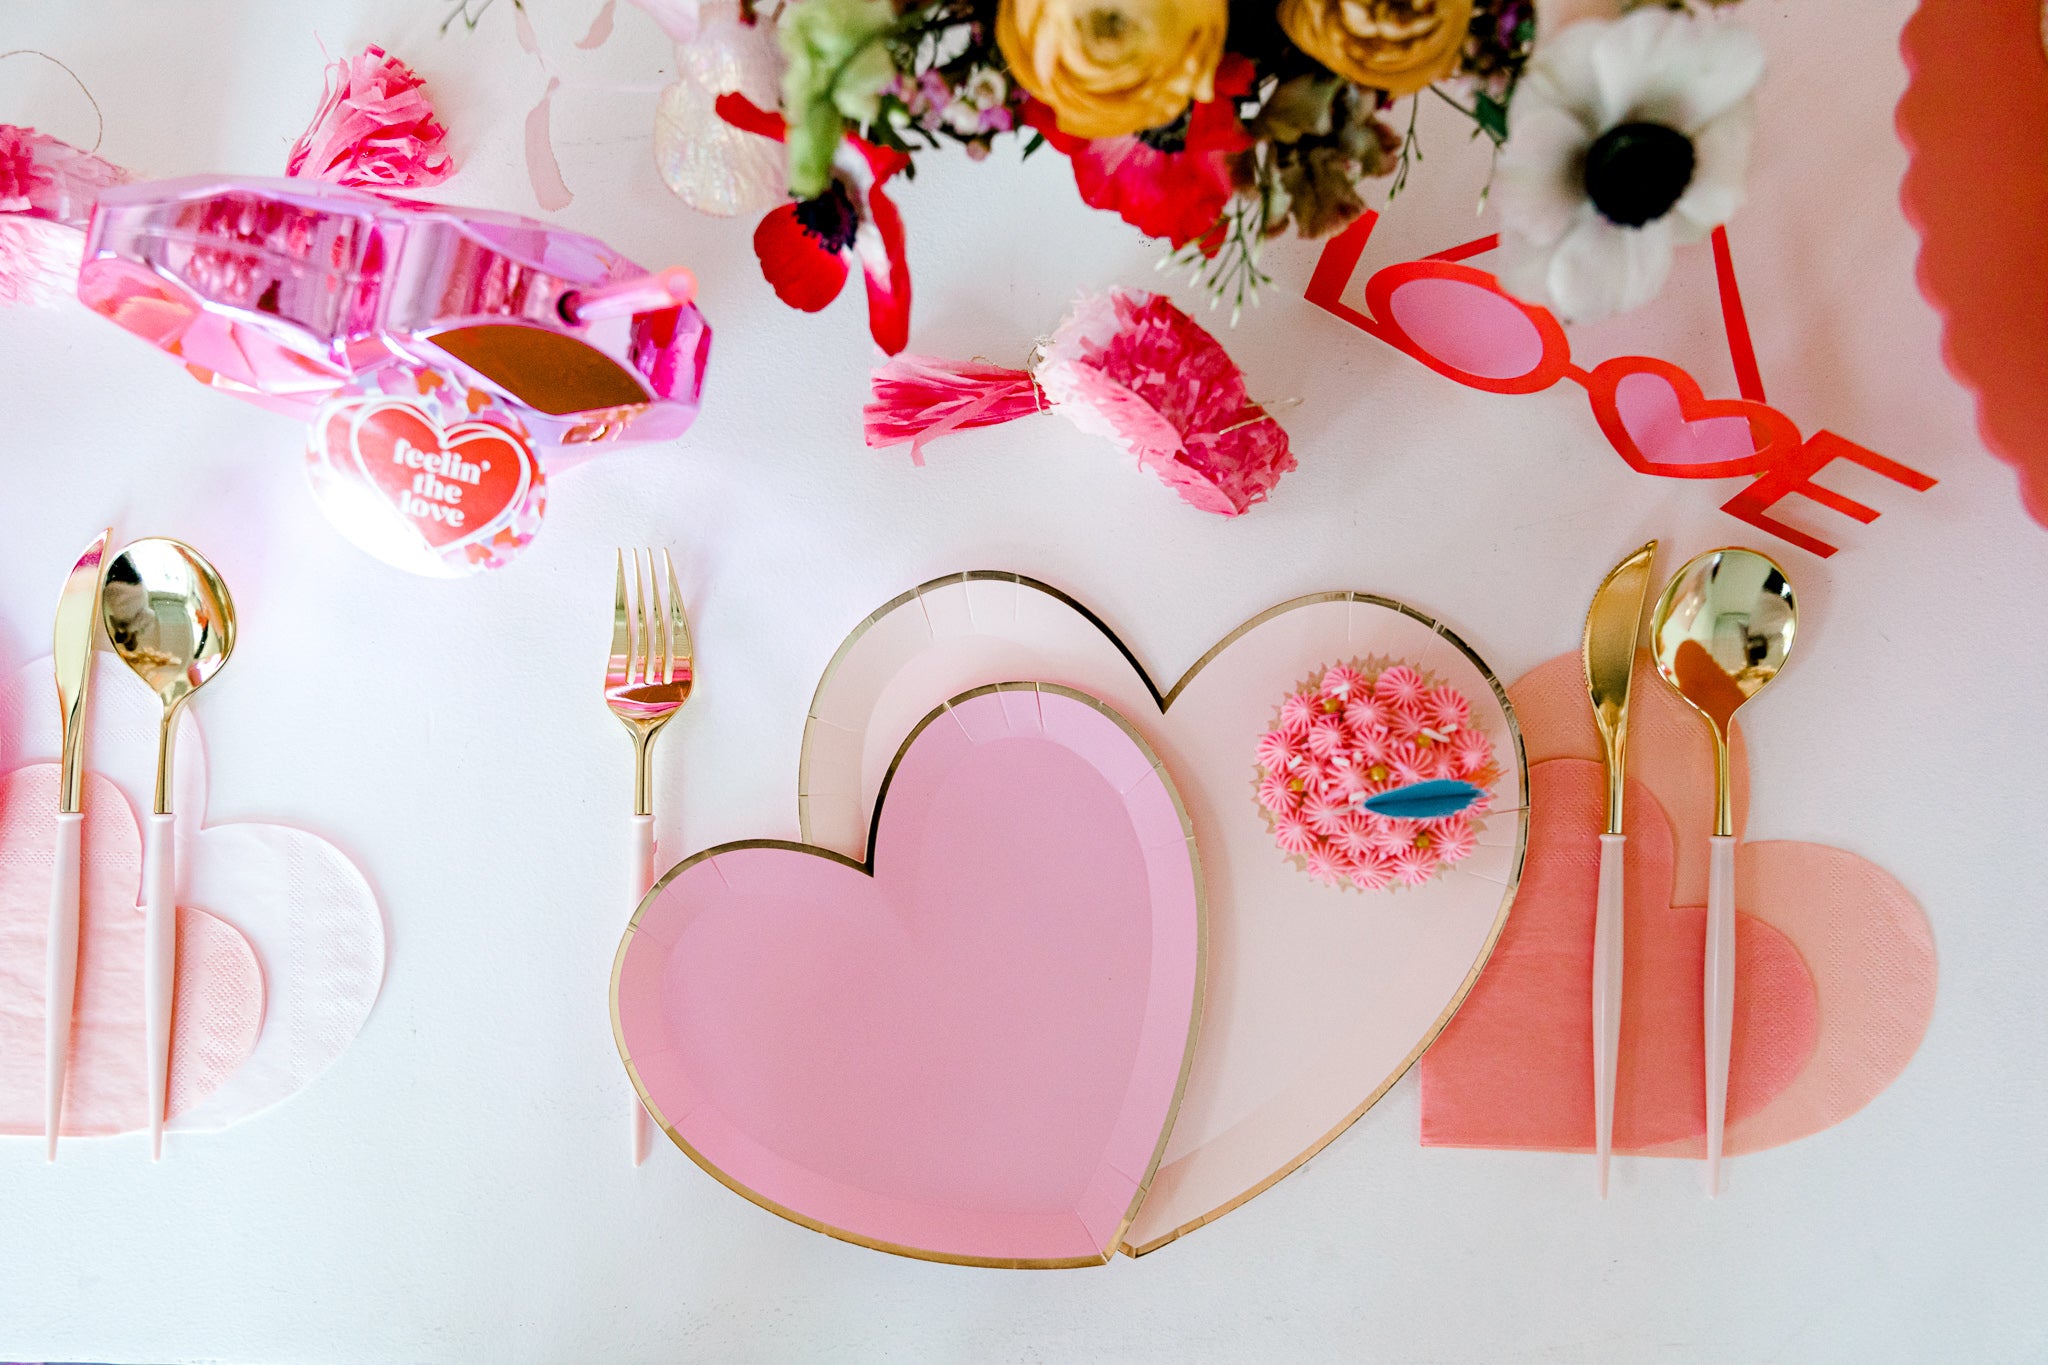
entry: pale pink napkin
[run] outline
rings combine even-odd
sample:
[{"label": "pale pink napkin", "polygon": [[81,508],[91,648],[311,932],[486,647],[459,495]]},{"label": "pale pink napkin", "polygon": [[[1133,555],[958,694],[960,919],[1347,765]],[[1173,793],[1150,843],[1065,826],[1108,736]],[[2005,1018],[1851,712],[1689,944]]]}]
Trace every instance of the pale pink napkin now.
[{"label": "pale pink napkin", "polygon": [[[339,850],[307,831],[271,824],[206,825],[208,769],[194,707],[179,721],[175,805],[179,905],[202,908],[246,942],[262,980],[261,1028],[236,1067],[173,1119],[172,1130],[215,1130],[270,1106],[302,1087],[340,1055],[367,1019],[382,984],[385,937],[382,915],[367,881]],[[118,661],[102,654],[95,660],[87,766],[125,794],[128,810],[148,810],[154,773],[157,702]],[[0,680],[0,770],[57,758],[57,712],[51,663],[44,658]],[[19,962],[21,949],[0,946],[0,981],[31,979],[36,983],[35,1066],[40,1072],[41,931],[30,964]],[[197,1017],[226,1021],[232,1013],[203,1011]]]},{"label": "pale pink napkin", "polygon": [[[88,773],[85,798],[80,954],[63,1132],[77,1136],[140,1130],[147,1122],[147,1076],[142,989],[143,918],[137,906],[141,864],[140,829],[124,795],[108,780]],[[0,776],[0,1133],[40,1135],[44,1125],[45,950],[52,878],[58,767],[39,763]],[[262,979],[252,947],[233,927],[201,911],[178,910],[178,968],[168,1110],[175,1117],[216,1092],[255,1047],[263,1010]]]}]

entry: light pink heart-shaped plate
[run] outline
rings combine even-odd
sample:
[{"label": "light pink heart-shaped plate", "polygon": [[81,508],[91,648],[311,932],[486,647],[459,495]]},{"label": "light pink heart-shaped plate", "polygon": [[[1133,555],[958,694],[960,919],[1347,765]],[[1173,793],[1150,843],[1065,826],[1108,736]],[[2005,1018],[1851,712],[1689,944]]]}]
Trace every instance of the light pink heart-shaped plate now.
[{"label": "light pink heart-shaped plate", "polygon": [[873,806],[871,861],[783,842],[751,841],[708,849],[669,871],[641,902],[616,956],[612,1000],[618,1046],[645,1104],[674,1142],[722,1182],[782,1217],[861,1245],[927,1259],[1010,1267],[1096,1266],[1115,1253],[1154,1178],[1191,1066],[1203,981],[1204,895],[1191,827],[1166,771],[1134,729],[1102,703],[1071,689],[1010,682],[952,697],[922,719],[899,746]]},{"label": "light pink heart-shaped plate", "polygon": [[[1264,1190],[1327,1145],[1383,1095],[1435,1038],[1471,988],[1502,930],[1521,870],[1527,826],[1523,745],[1504,691],[1478,656],[1446,629],[1413,608],[1355,592],[1320,593],[1271,608],[1233,631],[1163,693],[1097,617],[1061,592],[1010,573],[977,572],[940,579],[896,598],[861,623],[830,662],[810,709],[799,780],[799,811],[804,840],[855,859],[866,856],[869,813],[903,733],[939,701],[975,686],[1021,676],[1053,680],[1104,699],[1141,730],[1179,784],[1202,851],[1208,891],[1210,949],[1200,1045],[1166,1154],[1121,1248],[1140,1255],[1213,1220]],[[1500,773],[1473,855],[1425,885],[1368,893],[1318,884],[1280,852],[1255,797],[1258,741],[1283,697],[1328,664],[1364,658],[1408,662],[1461,691],[1471,705],[1470,724],[1489,736]]]}]

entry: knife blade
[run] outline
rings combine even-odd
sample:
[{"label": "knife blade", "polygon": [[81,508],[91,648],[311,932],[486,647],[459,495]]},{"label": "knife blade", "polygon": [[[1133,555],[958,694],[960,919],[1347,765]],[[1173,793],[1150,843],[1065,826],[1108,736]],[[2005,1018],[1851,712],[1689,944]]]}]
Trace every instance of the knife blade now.
[{"label": "knife blade", "polygon": [[60,597],[53,634],[53,656],[62,732],[56,844],[46,961],[46,1051],[45,1131],[47,1159],[54,1160],[60,1131],[76,982],[80,909],[80,857],[83,819],[84,735],[95,639],[100,624],[110,527],[89,544],[68,575]]},{"label": "knife blade", "polygon": [[1607,771],[1606,833],[1621,834],[1629,695],[1656,543],[1654,539],[1615,565],[1599,586],[1588,609],[1583,638],[1582,655],[1587,688],[1602,743]]},{"label": "knife blade", "polygon": [[1600,835],[1599,874],[1592,962],[1592,1014],[1597,1174],[1598,1194],[1606,1197],[1611,1149],[1622,995],[1625,862],[1623,810],[1629,696],[1656,543],[1654,539],[1615,565],[1595,592],[1585,621],[1582,654],[1587,690],[1602,743],[1607,782],[1605,831]]}]

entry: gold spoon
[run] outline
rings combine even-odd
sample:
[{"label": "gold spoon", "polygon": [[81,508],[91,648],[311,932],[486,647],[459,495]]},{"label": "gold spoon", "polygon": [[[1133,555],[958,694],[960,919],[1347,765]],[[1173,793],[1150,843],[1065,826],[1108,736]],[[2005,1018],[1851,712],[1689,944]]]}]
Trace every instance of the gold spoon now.
[{"label": "gold spoon", "polygon": [[235,613],[226,586],[212,566],[192,548],[173,540],[149,537],[126,546],[108,567],[102,610],[107,636],[116,654],[156,693],[163,704],[153,810],[146,832],[143,885],[145,924],[144,1006],[149,1065],[149,1127],[153,1159],[160,1159],[166,1101],[175,961],[176,882],[171,808],[173,745],[178,713],[184,702],[225,664],[235,640]]},{"label": "gold spoon", "polygon": [[1796,599],[1780,566],[1759,552],[1727,547],[1694,557],[1671,580],[1651,613],[1652,648],[1660,675],[1709,725],[1715,749],[1716,817],[1710,848],[1709,906],[1706,931],[1704,991],[1708,1182],[1710,1195],[1718,1193],[1732,1031],[1735,958],[1735,837],[1729,765],[1729,730],[1736,711],[1782,670],[1793,643],[1797,621]]}]

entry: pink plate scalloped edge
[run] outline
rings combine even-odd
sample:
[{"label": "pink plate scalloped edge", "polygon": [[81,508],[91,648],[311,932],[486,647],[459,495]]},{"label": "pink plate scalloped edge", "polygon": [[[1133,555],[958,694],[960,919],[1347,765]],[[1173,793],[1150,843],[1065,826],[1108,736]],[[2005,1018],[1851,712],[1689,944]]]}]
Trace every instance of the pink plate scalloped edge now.
[{"label": "pink plate scalloped edge", "polygon": [[1900,190],[1901,208],[1922,239],[1916,274],[1920,289],[1944,319],[1943,355],[1949,369],[1976,397],[1979,433],[1991,452],[2015,468],[2024,505],[2032,518],[2048,527],[2048,172],[2048,67],[2037,0],[1925,0],[1900,35],[1909,82],[1895,112],[1895,126],[1910,159]]}]

